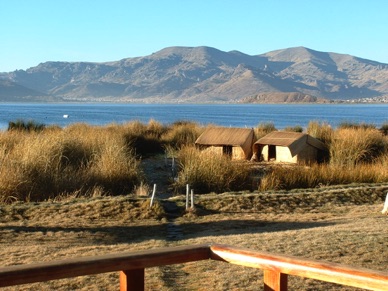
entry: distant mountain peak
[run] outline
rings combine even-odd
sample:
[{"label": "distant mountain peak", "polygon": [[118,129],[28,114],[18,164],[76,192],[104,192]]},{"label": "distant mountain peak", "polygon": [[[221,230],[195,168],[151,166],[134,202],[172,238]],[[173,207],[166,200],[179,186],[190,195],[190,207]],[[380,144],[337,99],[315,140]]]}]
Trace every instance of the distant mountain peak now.
[{"label": "distant mountain peak", "polygon": [[299,62],[304,62],[316,60],[316,59],[321,58],[328,54],[328,53],[321,52],[317,51],[302,46],[296,47],[295,47],[277,50],[269,52],[263,55],[269,58],[269,60],[276,61]]},{"label": "distant mountain peak", "polygon": [[171,47],[167,47],[153,53],[151,56],[166,56],[173,55],[173,54],[185,56],[186,55],[192,54],[209,55],[217,53],[223,53],[223,52],[217,49],[210,47],[205,46],[193,47],[177,46],[173,46]]}]

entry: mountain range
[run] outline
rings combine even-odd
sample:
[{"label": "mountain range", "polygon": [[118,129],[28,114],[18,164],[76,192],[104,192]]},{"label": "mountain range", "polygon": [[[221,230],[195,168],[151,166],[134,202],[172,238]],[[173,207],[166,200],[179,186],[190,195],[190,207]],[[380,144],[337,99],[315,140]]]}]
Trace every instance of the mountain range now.
[{"label": "mountain range", "polygon": [[128,58],[117,61],[100,63],[86,62],[45,62],[29,69],[0,73],[0,101],[12,102],[35,101],[49,102],[74,101],[145,102],[163,103],[174,102],[260,102],[264,103],[279,102],[324,102],[330,100],[356,99],[388,96],[388,64],[381,63],[344,54],[317,51],[303,47],[297,47],[278,50],[258,55],[248,55],[238,51],[225,52],[211,47],[169,47],[147,56]]}]

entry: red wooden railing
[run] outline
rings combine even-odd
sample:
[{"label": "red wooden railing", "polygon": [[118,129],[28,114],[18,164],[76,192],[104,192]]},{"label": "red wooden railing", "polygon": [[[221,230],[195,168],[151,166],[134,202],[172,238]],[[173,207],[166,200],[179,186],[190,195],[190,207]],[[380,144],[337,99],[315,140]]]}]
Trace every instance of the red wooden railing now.
[{"label": "red wooden railing", "polygon": [[278,290],[283,291],[287,290],[287,281],[288,275],[300,276],[344,285],[372,290],[388,290],[388,273],[346,266],[338,264],[303,259],[289,256],[277,255],[224,245],[214,244],[203,244],[201,245],[183,246],[144,251],[106,255],[102,256],[88,257],[28,265],[19,265],[0,268],[0,287],[53,280],[116,271],[120,271],[120,290],[145,290],[144,273],[146,268],[211,259],[264,270],[264,290]]}]

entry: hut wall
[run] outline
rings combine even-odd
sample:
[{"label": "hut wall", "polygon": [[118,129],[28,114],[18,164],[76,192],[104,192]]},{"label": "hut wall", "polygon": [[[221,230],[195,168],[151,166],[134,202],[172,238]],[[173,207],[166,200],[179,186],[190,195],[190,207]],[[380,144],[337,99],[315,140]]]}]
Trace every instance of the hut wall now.
[{"label": "hut wall", "polygon": [[252,150],[253,144],[253,131],[252,133],[249,137],[241,147],[241,151],[242,150],[244,154],[243,157],[239,158],[240,159],[250,159],[253,153],[253,148]]},{"label": "hut wall", "polygon": [[232,160],[243,160],[247,159],[246,154],[242,148],[240,147],[233,147],[232,150]]},{"label": "hut wall", "polygon": [[309,145],[305,145],[307,146],[298,154],[298,162],[310,163],[316,161],[317,161],[318,155],[318,151],[316,148]]},{"label": "hut wall", "polygon": [[[245,160],[246,158],[246,154],[242,148],[240,147],[232,147],[231,158],[233,160]],[[220,156],[224,154],[223,147],[224,146],[208,146],[210,147],[203,148],[203,152],[212,153],[213,155],[217,155]]]},{"label": "hut wall", "polygon": [[[291,153],[288,147],[276,146],[275,150],[276,152],[276,157],[275,161],[278,162],[284,162],[297,163],[298,159],[297,155],[293,157],[292,158]],[[266,145],[262,147],[261,155],[261,159],[265,161],[270,161],[271,157],[269,157],[269,150],[270,150],[268,145]]]},{"label": "hut wall", "polygon": [[282,162],[297,163],[298,159],[298,155],[295,155],[293,158],[290,151],[288,147],[276,146],[276,161],[278,162]]},{"label": "hut wall", "polygon": [[[268,161],[269,150],[269,146],[267,145],[266,145],[262,147],[261,151],[261,159],[264,161]],[[260,157],[258,157],[259,158],[260,160]]]},{"label": "hut wall", "polygon": [[223,147],[221,146],[210,146],[205,148],[204,147],[203,152],[211,153],[215,155],[222,155],[223,153]]}]

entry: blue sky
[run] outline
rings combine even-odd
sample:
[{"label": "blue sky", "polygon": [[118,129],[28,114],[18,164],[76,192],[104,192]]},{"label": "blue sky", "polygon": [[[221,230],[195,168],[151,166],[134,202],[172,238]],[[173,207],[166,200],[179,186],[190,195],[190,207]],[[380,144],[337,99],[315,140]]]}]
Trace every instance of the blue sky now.
[{"label": "blue sky", "polygon": [[235,1],[223,0],[145,0],[139,1],[121,0],[0,0],[0,72],[7,72],[19,69],[25,69],[47,61],[84,61],[101,62],[118,60],[129,57],[144,56],[170,46],[210,46],[224,51],[237,50],[250,55],[260,54],[273,50],[297,46],[303,46],[316,50],[343,53],[381,62],[388,63],[388,1],[384,0],[355,1],[341,0],[241,0]]}]

